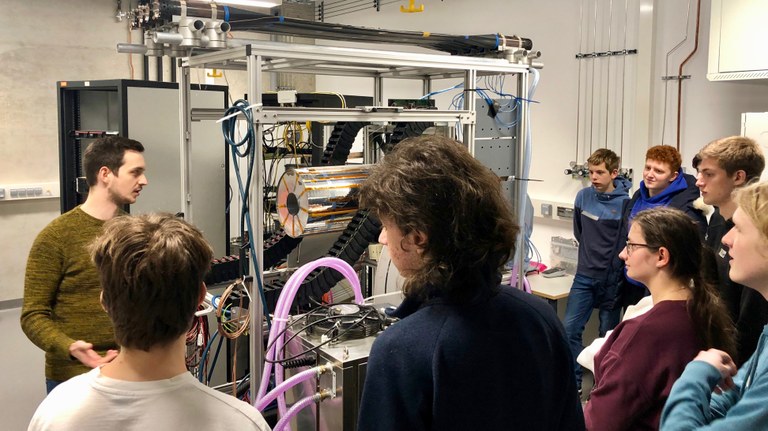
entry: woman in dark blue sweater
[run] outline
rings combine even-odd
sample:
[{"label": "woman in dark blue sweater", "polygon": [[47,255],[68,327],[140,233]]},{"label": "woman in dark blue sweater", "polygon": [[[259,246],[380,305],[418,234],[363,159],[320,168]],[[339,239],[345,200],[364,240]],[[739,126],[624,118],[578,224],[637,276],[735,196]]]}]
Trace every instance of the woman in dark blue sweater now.
[{"label": "woman in dark blue sweater", "polygon": [[502,194],[498,177],[471,156],[460,143],[438,136],[426,136],[401,142],[374,170],[360,191],[361,203],[380,217],[383,227],[379,242],[388,246],[392,261],[406,280],[404,288],[405,300],[394,314],[402,319],[379,335],[370,354],[358,425],[358,430],[466,430],[470,429],[581,430],[584,426],[568,347],[560,321],[546,303],[509,286],[500,286],[500,269],[513,253],[519,229]]}]

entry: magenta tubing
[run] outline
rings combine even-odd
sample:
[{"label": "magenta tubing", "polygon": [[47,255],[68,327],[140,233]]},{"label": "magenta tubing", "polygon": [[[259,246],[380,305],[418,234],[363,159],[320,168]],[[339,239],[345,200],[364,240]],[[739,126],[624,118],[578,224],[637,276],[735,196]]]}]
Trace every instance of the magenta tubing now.
[{"label": "magenta tubing", "polygon": [[306,407],[310,405],[315,403],[318,398],[318,394],[314,394],[316,395],[309,396],[302,399],[293,405],[291,407],[286,413],[287,414],[281,416],[281,418],[273,429],[273,431],[281,431],[285,429],[290,429],[289,424],[290,420],[300,411]]},{"label": "magenta tubing", "polygon": [[293,376],[274,388],[257,402],[255,406],[260,412],[270,404],[278,395],[282,394],[294,386],[311,378],[316,376],[322,367],[314,367],[314,368],[301,372]]},{"label": "magenta tubing", "polygon": [[[338,270],[343,276],[349,280],[352,285],[356,301],[359,305],[363,303],[363,298],[358,278],[355,272],[349,264],[340,259],[333,257],[324,257],[301,267],[297,272],[293,274],[284,288],[288,290],[285,299],[281,305],[281,330],[275,334],[283,334],[278,337],[276,336],[273,354],[273,360],[277,359],[278,352],[283,350],[284,334],[282,330],[285,326],[285,321],[296,293],[307,276],[315,269],[322,266],[326,266]],[[275,382],[276,386],[283,382],[284,374],[283,366],[278,362],[275,366]],[[284,396],[278,396],[278,411],[281,417],[286,413],[287,407]],[[282,291],[279,300],[284,298]],[[290,425],[286,428],[290,431]]]},{"label": "magenta tubing", "polygon": [[[276,307],[271,330],[267,343],[273,347],[266,354],[266,359],[274,361],[283,347],[284,331],[291,304],[299,288],[308,275],[315,269],[322,266],[330,267],[340,272],[351,284],[355,297],[355,303],[360,304],[364,303],[359,280],[354,270],[349,264],[338,258],[332,257],[324,257],[307,264],[298,269],[290,278],[284,287],[279,297]],[[266,361],[257,399],[257,403],[266,395],[272,364]],[[275,383],[278,387],[283,381],[283,366],[278,363],[275,367]],[[278,408],[281,418],[286,412],[287,405],[283,396],[278,396]]]}]

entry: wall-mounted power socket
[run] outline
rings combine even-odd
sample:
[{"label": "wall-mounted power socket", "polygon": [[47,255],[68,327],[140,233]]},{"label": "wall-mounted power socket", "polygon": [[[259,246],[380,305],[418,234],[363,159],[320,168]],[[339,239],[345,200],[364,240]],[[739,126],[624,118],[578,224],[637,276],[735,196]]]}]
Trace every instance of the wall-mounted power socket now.
[{"label": "wall-mounted power socket", "polygon": [[548,203],[542,203],[541,206],[541,216],[544,217],[552,217],[552,215],[553,205]]},{"label": "wall-mounted power socket", "polygon": [[[559,200],[539,199],[531,196],[531,202],[533,206],[534,214],[532,215],[536,218],[554,221],[558,221],[572,223],[572,218],[573,204],[569,202]],[[558,213],[558,208],[563,208],[572,210],[570,217],[566,212],[564,217],[560,217]]]},{"label": "wall-mounted power socket", "polygon": [[557,209],[557,216],[562,219],[562,218],[573,219],[574,213],[574,209],[569,207],[558,206]]},{"label": "wall-mounted power socket", "polygon": [[0,185],[0,201],[6,202],[11,201],[34,199],[40,199],[57,198],[60,196],[59,183],[52,183],[20,184]]}]

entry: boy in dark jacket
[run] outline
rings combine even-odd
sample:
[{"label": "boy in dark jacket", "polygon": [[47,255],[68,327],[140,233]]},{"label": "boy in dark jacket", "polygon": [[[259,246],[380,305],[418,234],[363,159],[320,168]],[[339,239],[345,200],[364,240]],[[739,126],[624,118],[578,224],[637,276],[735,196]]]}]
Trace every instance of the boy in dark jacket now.
[{"label": "boy in dark jacket", "polygon": [[759,338],[768,319],[768,301],[755,290],[745,288],[740,284],[734,282],[729,278],[730,258],[727,245],[722,244],[722,238],[734,226],[732,218],[737,206],[733,198],[733,192],[758,179],[763,171],[765,164],[763,153],[758,144],[752,139],[739,136],[733,136],[714,141],[702,148],[698,154],[701,161],[698,167],[697,185],[706,204],[715,206],[716,210],[710,219],[705,239],[706,244],[714,251],[716,255],[720,294],[737,328],[738,338],[736,364],[740,366],[754,353]]},{"label": "boy in dark jacket", "polygon": [[498,177],[470,155],[464,145],[441,136],[424,136],[401,141],[373,170],[360,191],[361,203],[380,218],[383,226],[379,242],[388,246],[392,262],[403,276],[405,301],[394,313],[400,320],[378,335],[369,356],[359,414],[358,431],[423,430],[488,430],[565,431],[585,429],[573,375],[572,360],[562,327],[553,309],[540,299],[509,286],[500,285],[500,270],[514,252],[518,228],[501,190]]}]

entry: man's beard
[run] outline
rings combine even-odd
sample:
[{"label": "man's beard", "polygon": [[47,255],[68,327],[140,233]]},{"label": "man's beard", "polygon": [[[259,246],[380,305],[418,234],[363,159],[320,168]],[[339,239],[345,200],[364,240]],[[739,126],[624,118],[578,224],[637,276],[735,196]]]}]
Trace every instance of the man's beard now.
[{"label": "man's beard", "polygon": [[133,203],[135,203],[135,198],[130,200],[118,194],[114,191],[113,190],[109,190],[109,200],[118,206],[129,205]]}]

